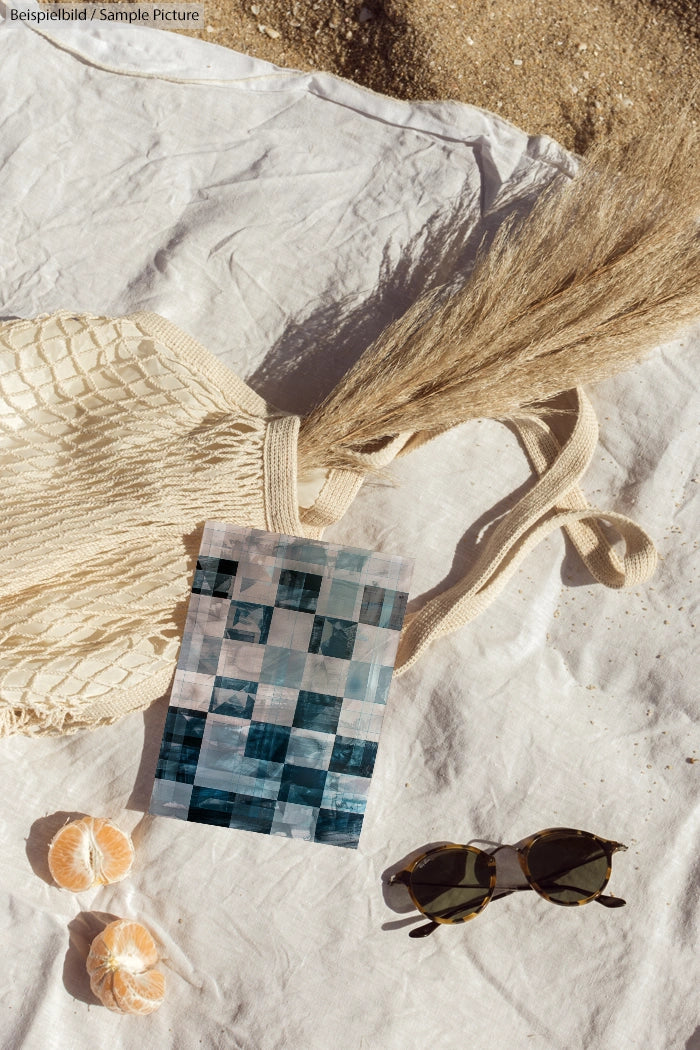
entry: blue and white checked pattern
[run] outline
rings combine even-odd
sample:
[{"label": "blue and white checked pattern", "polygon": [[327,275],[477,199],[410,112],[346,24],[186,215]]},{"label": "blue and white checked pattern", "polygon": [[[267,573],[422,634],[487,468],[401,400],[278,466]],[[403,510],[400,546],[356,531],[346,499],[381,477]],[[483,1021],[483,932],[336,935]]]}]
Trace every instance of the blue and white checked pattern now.
[{"label": "blue and white checked pattern", "polygon": [[399,557],[209,521],[205,526],[160,752],[150,810],[153,814],[357,848],[406,603],[412,563]]}]

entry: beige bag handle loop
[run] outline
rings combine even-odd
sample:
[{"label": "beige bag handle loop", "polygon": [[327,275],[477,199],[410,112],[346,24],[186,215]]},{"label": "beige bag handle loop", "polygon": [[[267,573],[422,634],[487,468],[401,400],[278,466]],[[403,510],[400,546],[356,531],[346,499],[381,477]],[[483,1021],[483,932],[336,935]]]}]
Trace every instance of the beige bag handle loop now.
[{"label": "beige bag handle loop", "polygon": [[[334,469],[329,472],[328,476],[312,506],[302,512],[300,519],[303,534],[312,538],[320,538],[325,528],[339,520],[351,505],[358,493],[365,479],[365,475],[358,470]],[[364,464],[368,473],[374,470],[380,470],[389,465],[413,436],[410,432],[396,436],[373,453],[357,453],[355,458],[360,466]]]},{"label": "beige bag handle loop", "polygon": [[[267,429],[264,448],[264,472],[266,524],[269,531],[320,539],[324,529],[341,518],[354,500],[363,483],[365,476],[360,470],[334,469],[330,471],[312,505],[300,512],[297,496],[297,450],[300,419],[296,414],[272,418]],[[356,455],[358,466],[365,466],[367,472],[383,468],[391,463],[412,435],[407,433],[393,438],[375,452]]]},{"label": "beige bag handle loop", "polygon": [[[610,587],[639,584],[650,576],[656,566],[656,553],[652,541],[640,527],[624,515],[599,510],[589,505],[577,484],[589,463],[597,443],[598,431],[595,413],[583,390],[577,388],[575,395],[577,403],[575,421],[571,435],[561,448],[545,422],[540,419],[518,421],[516,425],[539,477],[532,489],[495,525],[476,562],[460,581],[428,602],[406,620],[400,642],[395,672],[398,676],[412,666],[432,641],[461,627],[481,613],[500,592],[526,556],[540,541],[559,527],[565,527],[590,570],[599,581]],[[602,519],[614,525],[626,546],[624,558],[618,556],[604,535],[596,519]]]},{"label": "beige bag handle loop", "polygon": [[[657,554],[653,543],[644,531],[627,517],[597,510],[595,516],[574,518],[564,526],[565,530],[593,577],[605,586],[615,589],[641,584],[653,574],[657,563]],[[542,419],[529,419],[516,425],[518,432],[533,466],[539,475],[543,474],[560,451],[560,445],[547,425]],[[625,529],[619,528],[619,532],[626,542],[626,550],[622,559],[610,544],[604,534],[597,519],[627,523]],[[559,510],[592,511],[588,501],[578,485],[573,485],[558,503]]]},{"label": "beige bag handle loop", "polygon": [[[475,618],[494,600],[530,551],[555,530],[563,526],[593,577],[609,588],[638,585],[650,577],[658,561],[651,538],[625,515],[593,508],[577,484],[592,459],[598,440],[598,427],[594,409],[581,387],[574,391],[573,429],[562,446],[543,417],[531,416],[513,422],[539,480],[494,527],[475,562],[459,581],[407,616],[400,642],[395,671],[398,676],[412,666],[432,641],[456,630]],[[362,472],[337,468],[330,471],[313,505],[300,513],[296,501],[296,441],[299,425],[298,417],[285,417],[271,422],[266,440],[266,500],[269,529],[316,538],[348,509],[364,481]],[[406,433],[391,440],[378,451],[361,457],[368,469],[386,467],[395,457],[429,435]],[[624,556],[617,554],[601,528],[601,519],[613,525],[625,544]]]}]

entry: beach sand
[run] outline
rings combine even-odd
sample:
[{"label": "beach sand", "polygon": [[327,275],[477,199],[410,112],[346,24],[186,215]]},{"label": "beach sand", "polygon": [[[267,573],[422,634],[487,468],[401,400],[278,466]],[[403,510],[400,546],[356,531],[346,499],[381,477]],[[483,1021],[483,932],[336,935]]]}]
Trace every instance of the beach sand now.
[{"label": "beach sand", "polygon": [[532,134],[547,133],[572,150],[583,152],[602,135],[627,142],[662,106],[671,93],[681,101],[700,83],[700,17],[697,0],[418,0],[366,0],[365,4],[344,0],[205,0],[206,26],[197,36],[288,68],[329,71],[385,94],[412,100],[456,99],[493,111]]}]

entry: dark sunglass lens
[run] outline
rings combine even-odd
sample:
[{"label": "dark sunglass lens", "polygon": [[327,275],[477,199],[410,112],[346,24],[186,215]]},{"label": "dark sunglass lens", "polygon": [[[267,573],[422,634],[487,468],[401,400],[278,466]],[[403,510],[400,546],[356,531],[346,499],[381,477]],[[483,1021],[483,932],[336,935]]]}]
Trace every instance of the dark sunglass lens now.
[{"label": "dark sunglass lens", "polygon": [[604,888],[607,880],[609,863],[607,853],[602,844],[590,837],[567,834],[555,834],[536,841],[530,848],[527,855],[527,862],[533,883],[552,900],[567,904],[586,900]]},{"label": "dark sunglass lens", "polygon": [[483,853],[462,848],[455,848],[440,851],[423,859],[411,872],[411,889],[420,908],[428,915],[444,921],[458,921],[478,911],[484,903],[489,891],[490,881],[490,869],[487,856]]}]

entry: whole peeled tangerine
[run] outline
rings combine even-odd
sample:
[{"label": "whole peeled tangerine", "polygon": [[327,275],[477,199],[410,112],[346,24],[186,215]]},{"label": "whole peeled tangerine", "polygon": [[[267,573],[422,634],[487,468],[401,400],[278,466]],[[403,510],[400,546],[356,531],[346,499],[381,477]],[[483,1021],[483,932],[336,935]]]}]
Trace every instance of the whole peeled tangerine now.
[{"label": "whole peeled tangerine", "polygon": [[148,1014],[158,1009],[164,1000],[165,988],[165,976],[154,968],[160,958],[156,945],[149,931],[141,924],[131,920],[117,919],[106,926],[104,930],[93,940],[86,964],[91,990],[106,1007],[117,1012],[133,1014]]},{"label": "whole peeled tangerine", "polygon": [[134,859],[134,850],[130,837],[107,819],[87,816],[65,825],[59,830],[50,843],[48,857],[49,870],[56,883],[63,888],[78,892],[98,886],[120,881],[129,873]]}]

